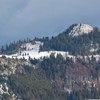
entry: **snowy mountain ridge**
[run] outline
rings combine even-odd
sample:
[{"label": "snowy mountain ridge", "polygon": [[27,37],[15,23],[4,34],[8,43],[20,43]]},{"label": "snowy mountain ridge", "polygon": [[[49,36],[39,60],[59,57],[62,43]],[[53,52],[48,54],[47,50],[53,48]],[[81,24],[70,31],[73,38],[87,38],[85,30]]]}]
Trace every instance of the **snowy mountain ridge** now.
[{"label": "snowy mountain ridge", "polygon": [[73,29],[70,31],[69,36],[72,36],[73,37],[85,34],[87,34],[93,31],[93,27],[87,24],[78,24],[74,25]]},{"label": "snowy mountain ridge", "polygon": [[[40,51],[40,45],[41,47],[44,43],[40,41],[32,41],[34,42],[30,42],[22,43],[22,44],[19,48],[18,47],[19,51],[10,55],[4,55],[5,57],[10,58],[16,58],[20,59],[24,58],[28,60],[29,58],[38,59],[45,57],[51,57],[49,56],[53,53],[56,57],[58,55],[56,54],[60,54],[64,57],[66,57],[66,56],[70,58],[75,58],[75,57],[74,55],[70,55],[69,52],[69,51],[64,52],[66,51],[56,50],[51,50],[53,49],[45,51]],[[67,34],[70,36],[74,37],[85,34],[88,34],[94,30],[92,26],[85,24],[73,24],[69,33]],[[94,49],[90,49],[90,52],[94,52]],[[2,53],[0,56],[1,57],[2,57]],[[98,58],[96,55],[94,56]]]}]

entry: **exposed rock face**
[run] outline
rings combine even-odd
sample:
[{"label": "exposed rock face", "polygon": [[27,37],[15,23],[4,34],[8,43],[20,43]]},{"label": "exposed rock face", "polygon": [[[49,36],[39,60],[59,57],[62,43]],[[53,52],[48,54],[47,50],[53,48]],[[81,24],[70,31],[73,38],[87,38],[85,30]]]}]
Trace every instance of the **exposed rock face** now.
[{"label": "exposed rock face", "polygon": [[93,32],[93,27],[89,25],[85,24],[76,24],[72,27],[74,28],[70,31],[69,36],[73,36],[72,37],[76,36],[90,33],[92,30]]}]

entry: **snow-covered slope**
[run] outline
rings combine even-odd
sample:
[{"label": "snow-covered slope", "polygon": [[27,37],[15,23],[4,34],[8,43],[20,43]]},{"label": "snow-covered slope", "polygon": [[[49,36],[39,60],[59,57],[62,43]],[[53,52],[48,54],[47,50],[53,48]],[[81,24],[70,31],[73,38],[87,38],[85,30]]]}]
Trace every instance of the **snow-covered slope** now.
[{"label": "snow-covered slope", "polygon": [[[68,57],[68,52],[60,51],[44,51],[40,52],[39,49],[40,49],[40,45],[43,45],[43,43],[39,41],[35,41],[35,43],[34,44],[30,43],[26,43],[21,45],[21,47],[20,47],[18,52],[16,54],[8,55],[4,55],[8,58],[18,58],[19,59],[24,58],[28,60],[30,58],[28,57],[35,59],[33,58],[38,59],[45,57],[51,57],[49,56],[53,53],[56,57],[58,55],[56,54],[61,54],[62,56],[66,56],[67,55]],[[69,55],[70,58],[73,56]],[[0,55],[1,58],[3,56],[1,55]],[[23,49],[24,48],[26,49]]]},{"label": "snow-covered slope", "polygon": [[[69,57],[67,58],[72,58],[75,63],[76,58],[82,58],[83,60],[83,57],[81,56],[77,56],[71,55],[70,56],[68,52],[60,51],[44,51],[40,52],[39,49],[40,49],[40,45],[43,45],[43,43],[39,41],[35,41],[35,44],[29,43],[23,44],[21,47],[20,49],[19,47],[19,52],[15,54],[9,55],[2,55],[5,56],[8,58],[16,58],[21,59],[25,58],[27,60],[30,58],[28,57],[35,59],[33,58],[38,59],[45,57],[51,57],[49,56],[53,53],[55,56],[56,58],[57,54],[61,54],[64,58]],[[97,62],[100,58],[100,55],[94,55],[93,54],[94,59],[95,57]],[[88,57],[86,55],[85,57],[84,55],[86,62],[88,58],[89,57],[91,60],[92,55],[88,55]],[[23,48],[24,47],[27,49],[25,50],[21,50],[22,47]],[[1,55],[0,55],[1,58],[3,56]]]},{"label": "snow-covered slope", "polygon": [[91,25],[83,24],[77,24],[75,25],[74,25],[73,29],[70,31],[69,36],[73,36],[72,37],[76,36],[90,33],[92,30],[93,32],[93,27],[89,26]]},{"label": "snow-covered slope", "polygon": [[43,43],[39,41],[35,41],[35,43],[32,43],[28,42],[30,43],[25,43],[21,45],[21,48],[25,48],[26,50],[24,51],[39,51],[40,44],[41,45],[43,45]]}]

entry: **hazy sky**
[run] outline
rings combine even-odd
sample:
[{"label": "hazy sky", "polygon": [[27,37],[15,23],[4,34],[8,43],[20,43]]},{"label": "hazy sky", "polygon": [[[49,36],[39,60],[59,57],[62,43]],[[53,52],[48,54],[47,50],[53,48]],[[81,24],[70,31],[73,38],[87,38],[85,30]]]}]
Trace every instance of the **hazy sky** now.
[{"label": "hazy sky", "polygon": [[32,37],[31,38],[36,36],[37,37],[49,36],[56,35],[61,32],[63,31],[71,25],[71,24],[76,23],[84,23],[92,25],[90,26],[95,26],[100,27],[100,0],[0,0],[0,44],[5,44],[11,42],[9,41],[14,41],[28,37]]}]

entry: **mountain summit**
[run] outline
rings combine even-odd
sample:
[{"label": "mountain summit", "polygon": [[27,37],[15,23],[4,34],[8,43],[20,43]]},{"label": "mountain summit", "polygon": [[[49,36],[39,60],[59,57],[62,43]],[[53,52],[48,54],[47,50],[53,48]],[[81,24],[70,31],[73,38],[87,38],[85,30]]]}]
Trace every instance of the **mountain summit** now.
[{"label": "mountain summit", "polygon": [[69,31],[69,36],[73,36],[72,37],[76,36],[90,33],[92,30],[93,32],[93,27],[87,24],[74,24],[70,27],[71,29],[70,33]]}]

